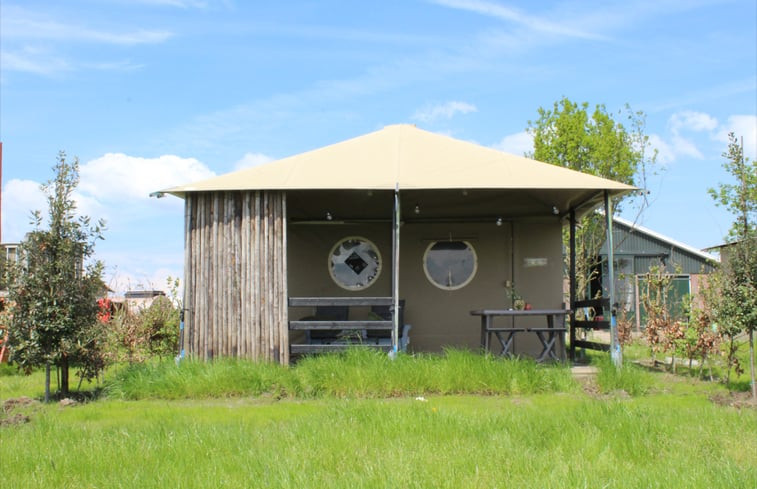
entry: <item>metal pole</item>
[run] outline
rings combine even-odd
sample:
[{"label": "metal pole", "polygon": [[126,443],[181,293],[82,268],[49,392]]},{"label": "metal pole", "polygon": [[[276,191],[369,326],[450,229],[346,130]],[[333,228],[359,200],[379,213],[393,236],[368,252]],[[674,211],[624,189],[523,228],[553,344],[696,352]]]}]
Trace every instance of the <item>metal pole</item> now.
[{"label": "metal pole", "polygon": [[399,277],[400,245],[400,225],[401,215],[399,189],[399,184],[397,183],[395,188],[394,199],[393,228],[393,254],[392,258],[393,262],[393,332],[392,336],[393,350],[395,356],[398,352],[399,338],[399,315]]},{"label": "metal pole", "polygon": [[608,293],[611,311],[610,330],[611,340],[610,351],[613,364],[619,369],[622,365],[622,352],[618,337],[615,298],[614,248],[613,241],[613,227],[612,204],[608,191],[604,191],[604,198],[605,216],[607,237],[608,259]]}]

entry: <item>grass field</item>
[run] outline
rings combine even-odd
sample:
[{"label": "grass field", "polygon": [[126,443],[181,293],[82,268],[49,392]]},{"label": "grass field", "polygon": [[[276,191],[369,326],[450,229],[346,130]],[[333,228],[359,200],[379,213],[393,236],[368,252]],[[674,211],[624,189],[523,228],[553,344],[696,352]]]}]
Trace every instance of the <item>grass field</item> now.
[{"label": "grass field", "polygon": [[[713,394],[728,395],[719,385],[655,374],[633,367],[619,374],[600,374],[600,386],[589,394],[567,377],[563,367],[542,367],[529,362],[506,362],[455,351],[451,357],[408,358],[386,365],[382,357],[360,356],[315,359],[290,369],[234,362],[176,367],[163,365],[121,370],[108,378],[107,397],[73,407],[32,405],[26,408],[32,421],[0,428],[0,470],[7,487],[297,487],[466,487],[757,488],[757,410],[721,406],[708,400]],[[1,376],[0,397],[40,394],[40,387],[25,377]],[[224,392],[213,387],[214,381],[228,376],[249,387]],[[203,377],[210,379],[204,388],[188,393],[186,384],[200,384]],[[414,367],[419,371],[404,384],[399,379]],[[493,379],[486,367],[511,380]]]}]

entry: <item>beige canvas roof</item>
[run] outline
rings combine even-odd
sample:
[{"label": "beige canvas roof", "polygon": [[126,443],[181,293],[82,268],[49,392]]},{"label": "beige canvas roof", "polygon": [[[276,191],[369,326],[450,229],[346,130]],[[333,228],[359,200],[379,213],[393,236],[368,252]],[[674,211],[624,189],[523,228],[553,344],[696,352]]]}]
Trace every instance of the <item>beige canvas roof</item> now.
[{"label": "beige canvas roof", "polygon": [[372,133],[266,164],[230,173],[206,180],[172,188],[163,191],[182,197],[190,192],[241,190],[361,190],[394,190],[397,186],[402,190],[441,189],[544,189],[608,190],[612,194],[621,194],[635,189],[631,186],[500,151],[419,129],[412,125],[391,125]]}]

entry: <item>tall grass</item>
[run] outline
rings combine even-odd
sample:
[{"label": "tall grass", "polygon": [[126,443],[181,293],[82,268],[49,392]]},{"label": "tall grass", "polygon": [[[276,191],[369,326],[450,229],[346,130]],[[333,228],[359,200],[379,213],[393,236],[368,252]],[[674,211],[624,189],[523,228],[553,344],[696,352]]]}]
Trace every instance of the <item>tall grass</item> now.
[{"label": "tall grass", "polygon": [[353,349],[340,354],[322,355],[305,358],[292,367],[238,360],[222,359],[207,363],[191,361],[185,361],[178,365],[168,363],[136,365],[122,370],[107,384],[106,391],[110,397],[126,399],[165,399],[261,396],[312,398],[324,397],[367,398],[437,394],[526,394],[575,390],[576,386],[567,367],[563,365],[539,365],[530,360],[504,360],[467,351],[449,350],[443,355],[400,356],[393,360],[381,352]]},{"label": "tall grass", "polygon": [[612,362],[608,354],[596,356],[592,358],[592,363],[598,367],[599,371],[597,378],[597,382],[602,392],[623,391],[633,396],[643,395],[649,392],[652,388],[656,381],[653,375],[639,366],[629,361],[624,361],[621,367],[617,368]]},{"label": "tall grass", "polygon": [[599,487],[622,488],[757,488],[757,413],[717,407],[701,397],[654,396],[625,400],[600,401],[577,395],[536,395],[524,397],[429,396],[424,403],[411,398],[346,400],[330,398],[306,401],[265,402],[237,399],[194,401],[102,401],[64,410],[49,405],[32,423],[3,429],[0,447],[4,483],[9,487],[140,487],[173,487],[382,488]]},{"label": "tall grass", "polygon": [[266,393],[275,394],[279,391],[279,383],[289,381],[287,369],[275,364],[234,359],[220,359],[209,363],[191,360],[186,360],[177,365],[172,361],[136,364],[121,369],[106,383],[105,392],[110,397],[126,399],[166,399],[215,398],[249,396],[259,396]]}]

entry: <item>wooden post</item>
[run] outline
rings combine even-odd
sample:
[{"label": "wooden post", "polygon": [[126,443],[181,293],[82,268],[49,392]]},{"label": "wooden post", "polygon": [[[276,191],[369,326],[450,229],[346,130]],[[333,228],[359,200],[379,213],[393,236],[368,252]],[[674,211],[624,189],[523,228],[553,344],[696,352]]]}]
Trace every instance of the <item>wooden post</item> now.
[{"label": "wooden post", "polygon": [[576,218],[575,209],[571,208],[569,215],[569,258],[570,262],[569,269],[569,281],[570,307],[571,311],[570,316],[570,330],[569,334],[570,342],[570,361],[575,362],[575,345],[576,339],[575,316],[575,309],[574,305],[577,299],[576,280]]}]

